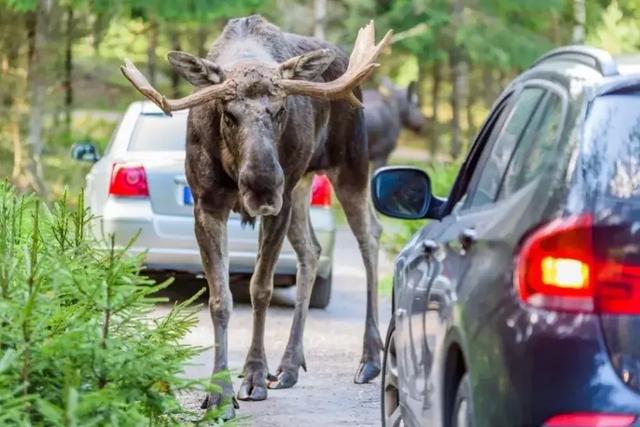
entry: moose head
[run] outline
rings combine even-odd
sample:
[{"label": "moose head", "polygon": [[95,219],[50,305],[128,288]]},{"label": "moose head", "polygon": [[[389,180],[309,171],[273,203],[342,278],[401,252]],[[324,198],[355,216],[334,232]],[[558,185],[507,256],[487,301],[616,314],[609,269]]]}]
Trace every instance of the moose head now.
[{"label": "moose head", "polygon": [[335,58],[335,52],[327,48],[311,51],[279,63],[264,61],[238,61],[224,67],[207,59],[182,52],[169,52],[168,59],[177,72],[194,86],[194,92],[184,98],[169,100],[155,90],[135,66],[127,60],[121,69],[126,78],[144,95],[156,104],[168,115],[173,111],[194,107],[212,102],[224,148],[223,164],[227,173],[237,182],[240,199],[249,216],[266,215],[275,215],[281,210],[285,178],[278,156],[278,145],[285,130],[289,114],[287,98],[292,95],[300,95],[329,100],[345,99],[356,108],[362,106],[352,91],[365,80],[378,65],[375,60],[390,40],[390,32],[376,45],[374,41],[374,27],[372,22],[359,32],[345,73],[333,81],[326,82],[318,79]]},{"label": "moose head", "polygon": [[407,88],[405,93],[400,93],[400,99],[405,102],[400,102],[400,115],[403,126],[410,129],[416,133],[420,133],[424,126],[426,120],[421,110],[417,90],[418,85],[416,81],[412,81]]}]

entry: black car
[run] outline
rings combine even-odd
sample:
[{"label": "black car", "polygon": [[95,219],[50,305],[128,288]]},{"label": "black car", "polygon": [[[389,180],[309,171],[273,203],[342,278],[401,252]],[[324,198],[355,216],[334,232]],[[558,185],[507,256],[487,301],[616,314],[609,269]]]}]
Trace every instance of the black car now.
[{"label": "black car", "polygon": [[429,218],[433,220],[413,237],[397,258],[394,276],[393,315],[387,334],[383,374],[383,425],[464,427],[571,426],[638,426],[640,413],[640,75],[631,73],[606,52],[588,47],[571,46],[551,51],[509,85],[497,101],[477,137],[446,200],[431,194],[429,177],[420,169],[396,167],[379,169],[371,183],[375,205],[382,214],[406,219]]}]

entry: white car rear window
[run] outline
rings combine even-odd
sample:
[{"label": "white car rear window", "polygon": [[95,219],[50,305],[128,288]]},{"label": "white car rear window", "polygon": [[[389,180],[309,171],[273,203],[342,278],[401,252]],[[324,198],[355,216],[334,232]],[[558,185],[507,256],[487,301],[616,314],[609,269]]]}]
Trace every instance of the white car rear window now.
[{"label": "white car rear window", "polygon": [[186,144],[187,114],[177,114],[172,117],[169,117],[162,114],[143,114],[138,119],[131,139],[128,148],[129,151],[176,151],[185,150]]}]

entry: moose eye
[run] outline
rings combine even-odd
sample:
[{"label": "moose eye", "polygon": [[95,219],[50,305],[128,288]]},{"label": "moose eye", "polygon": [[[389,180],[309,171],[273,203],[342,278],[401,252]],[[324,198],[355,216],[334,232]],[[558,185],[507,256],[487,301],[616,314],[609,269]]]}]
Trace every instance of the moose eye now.
[{"label": "moose eye", "polygon": [[237,119],[233,114],[228,112],[229,111],[224,111],[223,114],[223,119],[226,125],[231,127],[237,125]]},{"label": "moose eye", "polygon": [[276,112],[275,117],[275,119],[278,121],[282,121],[283,118],[286,111],[284,107],[282,107]]}]

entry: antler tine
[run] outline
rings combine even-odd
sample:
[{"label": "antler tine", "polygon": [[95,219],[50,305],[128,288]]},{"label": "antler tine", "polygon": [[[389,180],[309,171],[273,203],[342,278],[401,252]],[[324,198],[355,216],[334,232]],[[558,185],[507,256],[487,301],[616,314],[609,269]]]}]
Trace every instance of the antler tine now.
[{"label": "antler tine", "polygon": [[362,107],[361,103],[353,93],[353,90],[365,80],[379,64],[375,62],[384,48],[390,44],[392,30],[388,31],[383,39],[376,46],[375,41],[375,31],[374,22],[370,21],[368,25],[359,29],[346,71],[342,76],[330,82],[314,82],[302,80],[290,80],[284,79],[279,82],[289,94],[317,97],[329,100],[344,99],[348,101],[355,107]]},{"label": "antler tine", "polygon": [[350,56],[349,65],[348,69],[352,67],[361,65],[366,59],[367,49],[375,45],[375,34],[373,21],[370,21],[368,25],[359,29],[358,35],[355,42],[354,47]]},{"label": "antler tine", "polygon": [[125,59],[125,64],[120,67],[122,73],[137,90],[146,97],[153,102],[166,114],[172,116],[170,112],[190,108],[202,104],[215,99],[223,99],[235,95],[235,84],[231,79],[220,84],[208,86],[193,93],[185,97],[173,100],[168,99],[157,91],[149,82],[146,78],[129,59]]},{"label": "antler tine", "polygon": [[157,91],[149,82],[146,78],[128,58],[125,60],[125,64],[120,67],[121,72],[138,91],[153,102],[165,112],[165,114],[170,115],[172,110],[166,98]]}]

